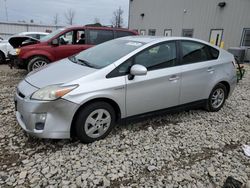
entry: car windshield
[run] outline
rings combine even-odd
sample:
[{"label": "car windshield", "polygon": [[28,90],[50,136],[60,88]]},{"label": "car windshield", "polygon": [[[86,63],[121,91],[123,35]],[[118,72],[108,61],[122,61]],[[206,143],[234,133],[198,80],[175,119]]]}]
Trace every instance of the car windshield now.
[{"label": "car windshield", "polygon": [[[117,39],[119,40],[114,40],[106,42],[91,48],[80,53],[74,57],[74,61],[73,62],[81,64],[86,66],[93,67],[99,69],[107,66],[113,63],[119,59],[123,57],[129,53],[144,45],[146,43],[132,41],[123,39],[125,40]],[[72,61],[72,58],[69,59]]]},{"label": "car windshield", "polygon": [[41,38],[40,41],[43,42],[50,40],[52,38],[64,30],[65,30],[65,28],[61,28],[59,29],[58,29],[53,32],[49,34],[44,37]]}]

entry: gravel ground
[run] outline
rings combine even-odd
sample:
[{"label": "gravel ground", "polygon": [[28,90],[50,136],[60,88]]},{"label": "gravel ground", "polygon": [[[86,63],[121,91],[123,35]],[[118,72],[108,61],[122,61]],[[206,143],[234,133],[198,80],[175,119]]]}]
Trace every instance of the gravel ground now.
[{"label": "gravel ground", "polygon": [[[192,187],[196,188],[209,187],[221,187],[229,175],[245,183],[250,179],[250,159],[245,156],[241,148],[243,144],[250,144],[250,74],[247,74],[237,87],[234,93],[226,103],[223,109],[217,113],[210,113],[200,110],[192,110],[153,118],[136,123],[132,123],[128,125],[117,126],[106,139],[87,145],[82,144],[77,141],[67,140],[43,140],[30,137],[22,131],[15,118],[14,111],[13,96],[17,83],[25,76],[26,72],[21,70],[14,70],[10,71],[2,64],[0,70],[0,145],[0,187],[99,187],[142,187],[146,186],[163,187]],[[247,65],[248,73],[250,72],[250,66]]]}]

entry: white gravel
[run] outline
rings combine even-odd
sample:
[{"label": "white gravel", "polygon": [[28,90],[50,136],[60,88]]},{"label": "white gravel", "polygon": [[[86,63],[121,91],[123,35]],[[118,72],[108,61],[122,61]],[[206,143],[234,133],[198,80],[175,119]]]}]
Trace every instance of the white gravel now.
[{"label": "white gravel", "polygon": [[22,130],[15,119],[14,111],[13,96],[17,83],[25,76],[26,72],[21,70],[8,71],[5,66],[1,64],[0,69],[0,146],[0,187],[88,187],[140,187],[144,186],[165,187],[195,187],[199,188],[206,187],[221,187],[228,176],[232,176],[245,184],[250,177],[250,159],[245,156],[241,148],[243,144],[250,144],[250,66],[247,66],[248,72],[243,81],[240,82],[232,96],[227,101],[223,109],[215,114],[200,110],[194,110],[161,116],[128,125],[117,126],[106,139],[87,145],[82,144],[77,141],[65,140],[43,140],[27,136]]}]

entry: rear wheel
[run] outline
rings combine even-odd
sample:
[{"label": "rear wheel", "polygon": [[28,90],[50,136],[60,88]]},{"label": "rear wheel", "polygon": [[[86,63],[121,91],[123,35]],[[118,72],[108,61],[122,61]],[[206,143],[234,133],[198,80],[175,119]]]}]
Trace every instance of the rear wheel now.
[{"label": "rear wheel", "polygon": [[211,112],[215,112],[220,110],[223,106],[227,97],[227,91],[226,86],[220,83],[216,85],[211,92],[208,100],[207,101],[206,105],[206,109]]},{"label": "rear wheel", "polygon": [[76,134],[79,140],[84,143],[89,143],[105,138],[111,131],[115,124],[115,116],[116,118],[115,112],[112,106],[109,104],[105,102],[97,102],[89,105],[84,108],[79,112],[77,117],[76,120]]},{"label": "rear wheel", "polygon": [[6,59],[4,53],[0,51],[0,64],[4,64],[6,61]]},{"label": "rear wheel", "polygon": [[36,56],[31,59],[30,60],[28,63],[28,68],[27,66],[28,72],[34,71],[32,70],[38,69],[44,66],[45,66],[50,63],[48,59],[44,57],[40,56]]}]

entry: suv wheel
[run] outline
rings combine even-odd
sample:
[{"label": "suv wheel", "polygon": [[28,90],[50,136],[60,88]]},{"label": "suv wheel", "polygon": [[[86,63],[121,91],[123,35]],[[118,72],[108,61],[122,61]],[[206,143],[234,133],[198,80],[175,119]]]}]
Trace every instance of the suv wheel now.
[{"label": "suv wheel", "polygon": [[116,116],[113,107],[109,104],[105,102],[97,102],[89,105],[84,108],[79,112],[77,117],[76,120],[76,134],[79,140],[83,143],[89,143],[105,138],[111,131],[115,124],[115,120]]},{"label": "suv wheel", "polygon": [[208,101],[207,99],[206,109],[211,112],[215,112],[220,110],[223,106],[227,97],[227,90],[225,86],[226,85],[224,85],[220,83],[216,85],[213,89],[210,95]]},{"label": "suv wheel", "polygon": [[29,62],[28,65],[27,69],[28,67],[28,72],[30,72],[34,70],[42,67],[48,64],[49,64],[49,60],[47,58],[39,56],[35,56],[37,57],[33,57]]}]

